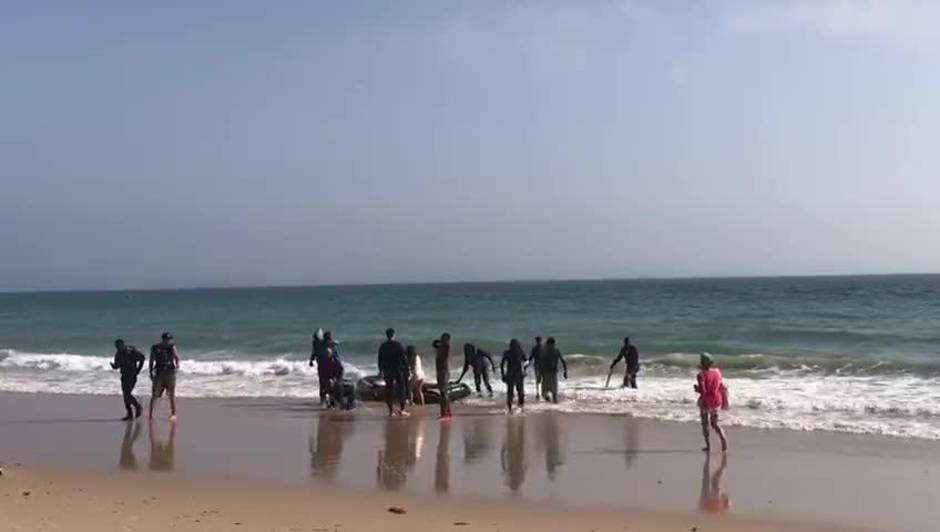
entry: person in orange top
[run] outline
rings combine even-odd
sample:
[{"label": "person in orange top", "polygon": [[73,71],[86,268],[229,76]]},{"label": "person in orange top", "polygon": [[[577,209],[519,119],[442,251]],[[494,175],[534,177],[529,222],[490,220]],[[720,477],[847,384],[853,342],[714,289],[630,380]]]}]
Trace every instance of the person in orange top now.
[{"label": "person in orange top", "polygon": [[693,389],[699,394],[698,405],[700,410],[702,430],[705,441],[704,452],[711,452],[709,425],[718,434],[722,445],[722,452],[727,451],[727,440],[723,430],[719,423],[719,409],[727,409],[727,394],[720,369],[714,367],[714,359],[707,353],[702,353],[700,357],[700,370],[697,376],[697,383]]}]

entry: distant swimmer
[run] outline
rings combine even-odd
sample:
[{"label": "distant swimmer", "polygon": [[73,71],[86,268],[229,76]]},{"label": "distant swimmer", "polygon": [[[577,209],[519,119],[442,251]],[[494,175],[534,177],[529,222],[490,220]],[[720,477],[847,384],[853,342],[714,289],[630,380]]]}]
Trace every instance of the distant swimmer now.
[{"label": "distant swimmer", "polygon": [[558,403],[558,367],[560,362],[563,369],[563,376],[567,380],[568,376],[566,363],[559,349],[557,348],[555,339],[551,337],[547,339],[545,348],[541,352],[540,360],[538,364],[541,371],[541,382],[543,399],[548,400],[550,396],[553,403]]},{"label": "distant swimmer", "polygon": [[723,377],[721,371],[715,367],[713,358],[707,353],[702,353],[700,357],[700,370],[697,376],[697,383],[693,389],[699,394],[698,405],[700,410],[702,431],[705,441],[704,451],[709,453],[711,449],[709,425],[720,438],[723,452],[727,451],[727,441],[723,430],[719,423],[719,409],[727,409],[727,390],[723,382]]},{"label": "distant swimmer", "polygon": [[500,371],[503,381],[507,387],[506,397],[508,413],[512,413],[514,393],[518,398],[518,405],[520,409],[524,409],[524,376],[525,378],[524,366],[526,359],[525,353],[518,340],[512,339],[509,345],[509,349],[503,353],[500,365]]},{"label": "distant swimmer", "polygon": [[[463,369],[459,377],[456,382],[460,383],[470,367],[473,369],[475,388],[478,395],[482,395],[481,386],[481,381],[487,390],[489,397],[493,397],[493,391],[490,382],[489,374],[491,368],[494,373],[496,368],[492,358],[489,353],[469,343],[464,345],[464,351],[465,357]],[[488,360],[489,365],[485,364]]]},{"label": "distant swimmer", "polygon": [[542,338],[541,336],[535,336],[535,344],[531,350],[530,356],[526,364],[525,369],[527,369],[530,365],[534,366],[534,373],[536,385],[535,395],[538,400],[541,396],[541,372],[539,363],[543,349]]},{"label": "distant swimmer", "polygon": [[630,338],[626,336],[622,347],[618,355],[611,364],[609,376],[613,371],[613,369],[620,360],[625,360],[625,372],[622,387],[627,388],[637,389],[636,377],[639,370],[639,353],[635,346],[630,342]]},{"label": "distant swimmer", "polygon": [[111,364],[112,369],[120,370],[121,388],[126,414],[122,421],[126,421],[142,415],[142,408],[139,402],[133,395],[133,391],[136,385],[137,378],[145,363],[145,355],[133,346],[127,346],[122,339],[117,339],[114,344],[116,349],[113,362]]},{"label": "distant swimmer", "polygon": [[313,336],[311,353],[309,363],[311,367],[316,363],[318,375],[319,395],[321,404],[326,404],[327,397],[329,392],[329,380],[325,374],[327,369],[329,358],[327,355],[327,347],[332,338],[331,333],[318,329]]},{"label": "distant swimmer", "polygon": [[423,392],[423,388],[426,377],[421,358],[413,345],[408,345],[406,351],[410,372],[410,380],[409,385],[410,399],[413,404],[424,406],[425,404]]},{"label": "distant swimmer", "polygon": [[151,400],[149,406],[149,419],[153,419],[155,405],[165,392],[169,399],[171,412],[170,421],[176,421],[177,411],[175,397],[176,374],[180,362],[173,336],[168,332],[164,332],[161,336],[161,341],[151,347],[149,366],[149,373],[153,384]]},{"label": "distant swimmer", "polygon": [[[378,366],[380,374],[385,382],[386,390],[386,401],[389,416],[398,415],[407,416],[405,405],[406,390],[408,381],[408,363],[405,350],[401,344],[395,339],[396,331],[389,327],[385,332],[387,340],[379,347],[378,358]],[[397,413],[393,407],[395,401],[399,406]]]},{"label": "distant swimmer", "polygon": [[437,382],[440,393],[440,419],[444,421],[452,419],[452,415],[448,390],[450,382],[450,371],[449,362],[451,354],[451,334],[444,332],[439,340],[435,340],[434,345],[436,354],[435,359],[435,366]]}]

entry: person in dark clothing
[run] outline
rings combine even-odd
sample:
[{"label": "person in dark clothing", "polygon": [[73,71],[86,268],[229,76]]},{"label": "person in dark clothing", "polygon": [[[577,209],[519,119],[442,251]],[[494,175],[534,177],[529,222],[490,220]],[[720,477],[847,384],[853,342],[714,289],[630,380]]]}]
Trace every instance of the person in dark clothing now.
[{"label": "person in dark clothing", "polygon": [[329,407],[338,407],[348,410],[352,410],[354,403],[354,393],[348,393],[351,391],[344,380],[344,367],[338,355],[335,350],[335,346],[331,345],[327,347],[327,353],[328,361],[326,365],[325,372],[329,389]]},{"label": "person in dark clothing", "polygon": [[518,405],[520,409],[524,408],[524,379],[525,375],[524,366],[526,359],[525,353],[518,340],[512,339],[509,345],[509,349],[503,353],[500,366],[500,371],[503,381],[507,387],[507,405],[508,413],[512,413],[514,393],[518,396]]},{"label": "person in dark clothing", "polygon": [[435,359],[437,384],[440,392],[440,419],[443,421],[448,421],[452,419],[452,415],[448,393],[450,372],[449,361],[451,354],[451,334],[444,332],[439,340],[436,340],[433,345],[435,349],[436,355]]},{"label": "person in dark clothing", "polygon": [[627,387],[637,389],[636,378],[639,368],[639,353],[635,346],[630,341],[630,337],[625,337],[623,346],[618,355],[613,361],[610,367],[611,373],[618,362],[622,359],[625,361],[625,373],[622,387]]},{"label": "person in dark clothing", "polygon": [[[462,372],[456,382],[460,383],[470,367],[473,369],[475,388],[478,395],[482,395],[481,386],[481,380],[491,398],[494,394],[491,386],[489,377],[490,367],[495,374],[496,368],[492,358],[488,353],[472,344],[464,344],[465,359]],[[485,363],[489,361],[489,366]]]},{"label": "person in dark clothing", "polygon": [[553,403],[558,403],[558,367],[559,363],[562,365],[564,378],[567,379],[567,365],[561,353],[556,346],[555,338],[548,338],[544,349],[541,353],[539,367],[542,373],[542,390],[543,398],[548,400],[550,395]]},{"label": "person in dark clothing", "polygon": [[329,385],[329,380],[326,374],[328,371],[329,358],[327,354],[327,349],[332,339],[331,333],[318,330],[313,337],[311,354],[308,366],[313,367],[315,362],[317,367],[318,377],[319,395],[321,404],[326,404],[328,394],[330,390]]},{"label": "person in dark clothing", "polygon": [[149,373],[153,384],[151,400],[149,406],[149,419],[153,420],[153,412],[157,401],[165,392],[169,398],[171,410],[170,420],[175,422],[177,413],[175,395],[176,372],[180,363],[173,337],[170,333],[164,332],[161,336],[161,341],[151,347],[149,366]]},{"label": "person in dark clothing", "polygon": [[405,349],[395,338],[395,330],[390,328],[385,331],[387,339],[380,347],[378,353],[378,366],[381,377],[384,379],[386,387],[386,400],[389,416],[396,415],[392,404],[397,401],[399,405],[398,415],[405,416],[409,415],[405,410],[405,403],[408,378],[408,362]]},{"label": "person in dark clothing", "polygon": [[142,415],[142,408],[139,402],[133,395],[133,391],[136,385],[137,378],[145,363],[145,356],[135,346],[127,346],[122,339],[117,339],[114,344],[116,349],[113,362],[111,364],[112,369],[120,370],[122,395],[127,415],[121,421],[126,421]]},{"label": "person in dark clothing", "polygon": [[531,350],[530,356],[526,364],[524,369],[528,369],[529,365],[534,365],[534,373],[536,384],[536,399],[539,399],[541,395],[541,372],[539,362],[543,348],[542,337],[538,336],[535,339],[535,344]]}]

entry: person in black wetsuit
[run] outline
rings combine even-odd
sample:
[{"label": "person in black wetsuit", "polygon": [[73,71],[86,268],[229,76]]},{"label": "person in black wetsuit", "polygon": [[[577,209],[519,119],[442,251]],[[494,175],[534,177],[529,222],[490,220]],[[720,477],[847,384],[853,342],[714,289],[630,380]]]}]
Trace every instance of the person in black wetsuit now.
[{"label": "person in black wetsuit", "polygon": [[392,404],[397,401],[399,405],[398,415],[409,416],[405,409],[406,389],[408,381],[408,362],[405,349],[395,338],[396,331],[389,327],[385,332],[387,340],[381,344],[378,353],[378,367],[381,377],[385,380],[386,390],[386,400],[389,416],[396,415]]},{"label": "person in black wetsuit", "polygon": [[[496,368],[492,358],[488,353],[469,343],[464,345],[465,360],[462,372],[456,382],[460,383],[470,367],[473,369],[475,388],[478,395],[482,395],[481,386],[481,379],[491,398],[494,394],[489,379],[490,367],[495,372]],[[489,363],[489,367],[485,364],[487,360]]]},{"label": "person in black wetsuit", "polygon": [[111,364],[112,369],[120,370],[121,380],[121,388],[126,414],[122,421],[126,421],[142,415],[142,408],[139,402],[133,395],[133,391],[136,385],[137,378],[145,363],[146,357],[135,346],[127,346],[122,339],[117,339],[114,344],[116,349],[113,362]]},{"label": "person in black wetsuit", "polygon": [[542,373],[542,390],[543,398],[548,400],[550,395],[553,403],[558,403],[558,366],[560,361],[563,368],[563,376],[567,380],[567,365],[561,353],[557,347],[554,338],[548,338],[545,348],[541,353],[539,367]]},{"label": "person in black wetsuit", "polygon": [[611,364],[610,369],[611,373],[618,362],[622,359],[625,361],[625,372],[622,387],[627,388],[637,389],[636,378],[639,368],[639,353],[635,346],[630,341],[630,337],[625,337],[623,346],[618,355]]},{"label": "person in black wetsuit", "polygon": [[542,351],[544,347],[542,343],[542,337],[536,335],[535,340],[535,345],[531,348],[530,356],[524,368],[526,371],[530,365],[534,365],[534,374],[536,385],[536,400],[540,399],[541,393],[541,371],[539,363]]},{"label": "person in black wetsuit", "polygon": [[514,392],[518,397],[518,405],[520,409],[524,409],[524,376],[525,378],[524,366],[526,359],[525,353],[518,340],[512,339],[509,345],[509,349],[503,353],[500,366],[500,371],[503,381],[507,387],[507,393],[506,391],[508,413],[512,414]]},{"label": "person in black wetsuit", "polygon": [[315,362],[317,367],[318,377],[319,395],[321,404],[325,405],[327,401],[327,397],[330,391],[330,383],[328,375],[329,358],[327,351],[329,345],[332,340],[330,332],[323,333],[319,330],[313,336],[311,355],[308,366],[313,367]]}]

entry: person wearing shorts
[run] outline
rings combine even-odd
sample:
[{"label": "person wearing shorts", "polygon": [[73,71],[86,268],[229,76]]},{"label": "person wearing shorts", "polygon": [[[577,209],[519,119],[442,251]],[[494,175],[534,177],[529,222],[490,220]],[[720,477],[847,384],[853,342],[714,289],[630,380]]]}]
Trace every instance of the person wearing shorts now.
[{"label": "person wearing shorts", "polygon": [[171,412],[170,420],[175,421],[177,414],[175,396],[176,372],[179,366],[179,358],[173,337],[169,332],[163,332],[160,343],[152,345],[149,363],[149,372],[152,382],[152,395],[149,407],[149,419],[153,419],[154,409],[157,402],[165,392],[169,399]]}]

